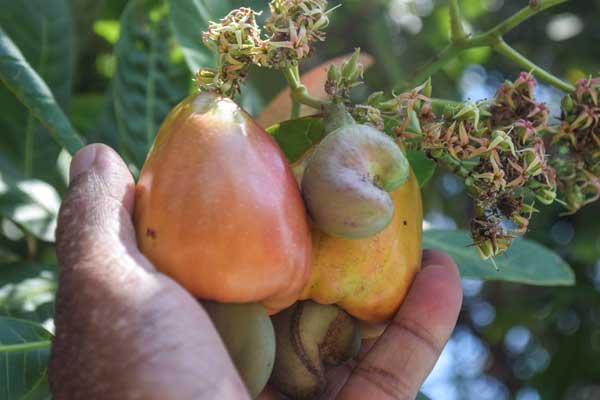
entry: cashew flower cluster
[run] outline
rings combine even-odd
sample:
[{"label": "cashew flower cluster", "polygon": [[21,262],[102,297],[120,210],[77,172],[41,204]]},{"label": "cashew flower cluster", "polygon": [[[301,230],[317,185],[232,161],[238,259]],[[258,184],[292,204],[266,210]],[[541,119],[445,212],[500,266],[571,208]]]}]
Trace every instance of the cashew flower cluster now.
[{"label": "cashew flower cluster", "polygon": [[218,53],[217,68],[201,68],[196,75],[196,82],[200,89],[214,91],[233,97],[240,92],[240,85],[245,81],[250,65],[279,69],[292,67],[312,54],[315,42],[325,40],[325,29],[329,23],[326,0],[272,0],[269,5],[271,15],[267,18],[263,27],[268,37],[263,39],[261,28],[256,21],[257,12],[246,7],[233,10],[218,22],[210,22],[208,29],[203,35],[204,44]]},{"label": "cashew flower cluster", "polygon": [[471,221],[471,236],[481,257],[486,259],[499,255],[508,249],[514,238],[522,235],[527,231],[536,201],[547,205],[553,203],[556,198],[557,185],[556,170],[549,164],[544,137],[549,131],[548,119],[549,111],[543,103],[536,102],[533,95],[537,83],[531,74],[522,72],[516,81],[502,83],[493,99],[474,103],[468,102],[457,105],[446,105],[438,117],[433,111],[430,96],[431,88],[429,82],[410,91],[396,96],[392,99],[375,105],[384,115],[401,122],[393,129],[397,136],[410,148],[424,151],[432,160],[462,178],[474,202],[475,212]]}]

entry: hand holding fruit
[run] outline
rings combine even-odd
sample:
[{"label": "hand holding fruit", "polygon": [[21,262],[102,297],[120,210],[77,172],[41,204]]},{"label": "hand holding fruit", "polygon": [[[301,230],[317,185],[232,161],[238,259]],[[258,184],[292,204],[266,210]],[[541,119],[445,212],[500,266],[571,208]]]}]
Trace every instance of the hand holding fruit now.
[{"label": "hand holding fruit", "polygon": [[[356,113],[366,124],[355,123],[349,104],[349,89],[358,84],[363,72],[356,51],[337,74],[333,68],[328,76],[330,102],[313,99],[297,84],[298,72],[292,67],[300,53],[278,52],[272,38],[262,41],[252,10],[244,8],[233,11],[218,24],[212,23],[204,39],[219,42],[219,69],[199,71],[197,82],[202,91],[183,100],[166,117],[147,156],[136,187],[133,219],[139,249],[160,272],[172,278],[204,305],[223,342],[250,395],[255,398],[269,380],[279,391],[293,398],[313,398],[330,386],[326,369],[354,359],[360,349],[361,323],[387,323],[419,336],[403,319],[396,325],[393,318],[420,266],[421,209],[420,192],[401,147],[384,132],[380,117],[374,110]],[[305,156],[305,171],[294,168],[301,176],[299,189],[290,166],[275,141],[232,100],[244,79],[246,66],[236,66],[254,58],[253,46],[263,46],[270,55],[252,62],[282,69],[294,92],[325,113],[325,137]],[[281,16],[288,27],[291,18],[313,30],[310,42],[324,38],[319,30],[327,24],[322,2],[313,3],[315,13],[293,4],[272,2],[268,27],[275,29]],[[381,345],[376,345],[372,357],[359,362],[355,377],[372,378],[371,369],[393,375],[377,357]],[[227,58],[226,53],[248,39],[242,59]],[[224,386],[224,390],[239,391],[238,377]],[[391,388],[383,394],[410,393],[406,387]],[[427,341],[437,354],[441,349],[430,337]],[[379,339],[399,334],[393,330]],[[283,56],[277,64],[269,57]],[[226,32],[236,30],[235,40]],[[366,389],[358,386],[356,394]]]},{"label": "hand holding fruit", "polygon": [[[206,313],[184,289],[156,270],[137,249],[131,217],[134,206],[134,183],[124,164],[112,150],[100,145],[90,145],[76,155],[72,164],[70,189],[61,209],[58,231],[58,252],[61,270],[56,311],[56,334],[50,368],[50,380],[56,400],[84,398],[92,400],[110,398],[179,399],[248,398],[242,383]],[[369,351],[363,351],[352,375],[349,368],[331,372],[339,379],[332,382],[330,398],[353,398],[388,399],[392,393],[413,398],[454,326],[460,305],[460,284],[456,267],[446,256],[429,252],[423,257],[423,266],[392,325]]]},{"label": "hand holding fruit", "polygon": [[246,390],[207,314],[187,291],[157,270],[138,249],[132,219],[134,204],[134,181],[125,164],[113,150],[103,145],[90,145],[79,151],[72,161],[70,187],[61,208],[57,231],[57,254],[61,268],[55,308],[56,336],[53,343],[49,371],[51,388],[55,399],[124,399],[141,398],[151,400],[209,398],[246,399]]}]

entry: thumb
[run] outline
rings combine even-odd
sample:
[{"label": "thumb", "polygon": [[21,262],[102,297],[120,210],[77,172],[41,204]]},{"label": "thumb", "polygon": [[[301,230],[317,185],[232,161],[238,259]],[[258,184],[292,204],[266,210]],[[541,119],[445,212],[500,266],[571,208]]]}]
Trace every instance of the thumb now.
[{"label": "thumb", "polygon": [[57,232],[57,255],[61,267],[55,306],[56,334],[52,346],[49,371],[49,380],[54,399],[148,399],[247,398],[246,391],[209,318],[193,297],[170,279],[158,273],[137,248],[135,232],[131,219],[134,202],[134,181],[123,161],[113,150],[103,144],[86,146],[76,154],[71,165],[71,183],[60,209]]},{"label": "thumb", "polygon": [[85,260],[100,254],[121,255],[131,257],[146,269],[154,269],[137,250],[135,232],[131,219],[134,204],[135,188],[134,181],[126,165],[115,151],[103,144],[93,144],[85,147],[74,156],[71,164],[69,189],[63,201],[59,215],[56,235],[57,253],[62,268],[71,268]]}]

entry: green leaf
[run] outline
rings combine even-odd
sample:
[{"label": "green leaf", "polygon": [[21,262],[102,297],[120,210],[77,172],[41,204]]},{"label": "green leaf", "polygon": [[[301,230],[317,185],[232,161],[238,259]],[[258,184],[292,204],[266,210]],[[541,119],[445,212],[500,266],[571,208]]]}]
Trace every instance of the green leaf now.
[{"label": "green leaf", "polygon": [[60,198],[54,187],[40,180],[22,179],[12,176],[5,172],[0,172],[0,215],[12,221],[26,231],[38,238],[49,242],[53,242],[57,216],[60,205]]},{"label": "green leaf", "polygon": [[434,174],[436,169],[436,164],[423,153],[423,152],[415,150],[408,150],[406,153],[407,158],[418,180],[421,187],[425,185]]},{"label": "green leaf", "polygon": [[[16,262],[22,258],[20,252],[18,248],[21,244],[21,243],[8,239],[4,234],[0,234],[0,265],[7,263]],[[0,218],[0,224],[4,224],[6,222]]]},{"label": "green leaf", "polygon": [[[384,123],[384,129],[385,133],[393,137],[397,136],[393,133],[393,129],[402,125],[403,121],[401,121],[397,118],[393,117],[385,116],[383,117]],[[415,113],[413,112],[406,130],[408,132],[416,134],[422,134],[421,130],[420,123]]]},{"label": "green leaf", "polygon": [[264,102],[257,88],[249,81],[247,81],[242,88],[242,92],[240,97],[235,99],[238,104],[251,115],[255,117],[258,116],[264,107]]},{"label": "green leaf", "polygon": [[182,48],[186,62],[191,72],[196,72],[199,68],[212,66],[216,64],[216,54],[214,54],[203,44],[202,37],[202,32],[207,30],[209,21],[217,21],[224,16],[231,10],[228,0],[169,0],[170,12],[170,20],[173,32],[178,42]]},{"label": "green leaf", "polygon": [[469,278],[487,280],[505,281],[544,286],[567,286],[575,284],[575,276],[569,265],[556,254],[540,244],[524,239],[516,239],[508,251],[495,259],[498,269],[497,271],[491,262],[482,260],[471,245],[472,239],[467,231],[441,231],[432,230],[423,232],[423,247],[441,250],[449,254],[456,262],[463,278]]},{"label": "green leaf", "polygon": [[73,154],[83,146],[82,140],[73,129],[69,121],[57,103],[49,88],[42,79],[25,60],[19,50],[0,27],[0,78],[7,87],[28,107],[31,112],[49,131],[54,140]]},{"label": "green leaf", "polygon": [[100,110],[93,127],[89,131],[85,131],[86,138],[91,142],[99,142],[104,143],[115,149],[120,149],[119,144],[119,137],[117,125],[117,118],[115,113],[113,89],[110,86],[104,96],[103,106]]},{"label": "green leaf", "polygon": [[53,318],[53,308],[57,283],[58,270],[56,265],[51,265],[22,262],[16,262],[0,266],[0,314],[4,315],[32,320],[43,323]]},{"label": "green leaf", "polygon": [[74,127],[85,135],[94,128],[102,112],[106,102],[106,94],[85,94],[76,96],[73,98],[69,113],[69,117],[71,120]]},{"label": "green leaf", "polygon": [[93,29],[96,34],[104,39],[109,43],[114,45],[117,41],[119,37],[120,32],[120,28],[119,21],[115,20],[99,20],[93,23]]},{"label": "green leaf", "polygon": [[[434,174],[437,166],[434,161],[430,160],[423,152],[415,150],[408,150],[406,155],[412,168],[422,188]],[[388,117],[384,117],[384,121],[385,125],[384,130],[389,136],[394,136],[392,131],[392,129],[401,125],[401,121],[396,118]],[[409,125],[407,129],[410,132],[420,134],[421,130],[418,119],[416,118],[416,114],[413,114]]]},{"label": "green leaf", "polygon": [[[290,120],[271,126],[267,130],[276,140],[290,163],[294,162],[313,144],[321,140],[324,135],[324,129],[322,119],[313,117],[304,117],[298,119]],[[414,151],[407,151],[407,157],[420,184],[422,186],[433,176],[436,167],[435,163],[427,158],[422,152]]]},{"label": "green leaf", "polygon": [[93,35],[94,21],[98,19],[100,15],[106,13],[106,0],[68,0],[73,18],[74,29],[78,50],[77,52],[79,57],[94,50],[90,39],[93,39]]},{"label": "green leaf", "polygon": [[416,399],[414,400],[430,400],[430,398],[423,393],[421,392],[420,391],[417,395]]},{"label": "green leaf", "polygon": [[63,188],[67,188],[69,184],[69,180],[70,166],[72,159],[72,157],[66,150],[62,149],[56,161],[56,168],[62,184]]},{"label": "green leaf", "polygon": [[113,99],[117,125],[119,151],[138,168],[142,165],[161,123],[172,107],[186,95],[190,76],[183,62],[176,63],[170,59],[176,48],[166,14],[167,8],[156,1],[131,0],[121,16],[121,34],[116,47],[116,72],[113,84]]},{"label": "green leaf", "polygon": [[[171,26],[176,39],[182,49],[185,60],[191,73],[195,74],[201,67],[216,67],[216,54],[206,47],[202,40],[202,32],[208,29],[209,21],[218,21],[234,8],[228,0],[169,0]],[[262,109],[263,103],[258,91],[254,88],[251,82],[246,82],[242,89],[242,96],[237,100],[240,105],[252,115],[256,115]]]},{"label": "green leaf", "polygon": [[321,140],[325,133],[322,119],[311,117],[305,117],[297,119],[285,121],[279,124],[274,125],[268,128],[267,132],[272,135],[275,139],[290,163],[295,163],[305,151],[309,149],[311,145]]},{"label": "green leaf", "polygon": [[39,177],[43,179],[53,179],[54,170],[52,166],[62,145],[72,153],[81,147],[82,142],[73,129],[61,108],[67,107],[71,89],[74,56],[74,37],[70,10],[66,0],[45,1],[35,0],[0,0],[0,78],[4,85],[0,85],[0,103],[3,107],[3,112],[0,116],[0,129],[4,132],[0,144],[0,152],[15,165],[20,172],[29,177]]},{"label": "green leaf", "polygon": [[52,335],[40,325],[34,322],[6,317],[0,317],[0,399],[25,399],[29,400],[50,398],[48,385],[47,374]]}]

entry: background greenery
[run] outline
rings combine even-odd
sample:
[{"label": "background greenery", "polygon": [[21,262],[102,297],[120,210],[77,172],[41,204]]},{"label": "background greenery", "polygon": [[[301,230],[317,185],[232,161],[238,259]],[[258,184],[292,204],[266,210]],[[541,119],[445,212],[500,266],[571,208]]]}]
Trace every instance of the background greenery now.
[{"label": "background greenery", "polygon": [[[136,174],[166,112],[192,89],[191,74],[198,66],[212,64],[213,56],[201,46],[200,34],[209,19],[218,19],[232,7],[247,5],[264,10],[268,1],[182,0],[0,0],[0,132],[0,316],[0,399],[47,398],[46,362],[53,328],[52,317],[57,270],[53,242],[56,215],[67,184],[69,156],[51,136],[58,137],[65,148],[77,149],[76,131],[86,142],[102,141],[118,149]],[[535,243],[518,241],[510,253],[498,259],[500,272],[477,259],[464,233],[426,232],[425,245],[444,248],[459,261],[464,279],[465,300],[457,330],[423,390],[431,399],[600,399],[600,242],[599,205],[591,205],[575,216],[561,217],[559,207],[546,208],[535,219],[528,237],[560,254],[573,268],[577,283],[573,287],[569,266]],[[356,91],[357,99],[374,90],[389,90],[411,80],[417,69],[447,43],[449,29],[447,0],[345,0],[333,16],[326,43],[302,69],[308,69],[359,46],[377,59],[366,75],[367,86]],[[507,35],[507,41],[542,66],[571,82],[600,70],[600,0],[572,0],[539,15]],[[457,100],[490,97],[501,80],[514,78],[520,69],[486,48],[466,51],[433,77],[434,96]],[[461,184],[449,174],[438,172],[423,186],[428,227],[445,230],[467,227],[471,205]],[[528,4],[526,0],[460,0],[469,30],[483,31]],[[241,103],[256,116],[284,86],[284,79],[273,71],[255,70]],[[299,123],[272,130],[288,154],[296,153],[301,143],[286,141],[294,130],[312,135]],[[556,111],[562,93],[541,84],[537,95]],[[529,285],[493,281],[489,280],[524,282]]]}]

